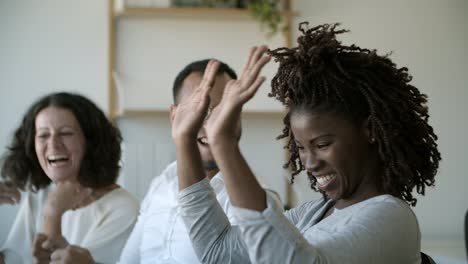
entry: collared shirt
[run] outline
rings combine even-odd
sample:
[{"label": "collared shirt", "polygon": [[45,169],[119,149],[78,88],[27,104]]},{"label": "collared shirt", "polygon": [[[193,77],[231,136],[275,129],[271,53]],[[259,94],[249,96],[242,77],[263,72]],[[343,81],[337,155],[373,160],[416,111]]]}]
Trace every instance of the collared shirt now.
[{"label": "collared shirt", "polygon": [[205,179],[181,191],[179,195],[179,201],[195,249],[204,263],[348,263],[352,264],[363,263],[420,263],[420,231],[415,215],[405,202],[390,195],[380,195],[341,209],[334,209],[331,215],[324,219],[323,215],[334,203],[322,199],[304,204],[284,213],[281,205],[273,194],[267,190],[267,207],[263,212],[234,207],[232,209],[237,221],[238,226],[232,228],[213,198],[211,187]]},{"label": "collared shirt", "polygon": [[[188,233],[182,218],[180,208],[178,204],[178,195],[179,189],[177,171],[177,163],[173,162],[157,177],[152,182],[148,192],[145,197],[142,203],[139,217],[133,231],[129,238],[120,258],[120,263],[199,263],[198,259],[192,247]],[[228,221],[234,222],[232,215],[232,211],[227,192],[224,186],[223,176],[219,173],[213,177],[209,183],[214,190],[216,195],[215,200],[220,204],[222,209],[229,217]]]}]

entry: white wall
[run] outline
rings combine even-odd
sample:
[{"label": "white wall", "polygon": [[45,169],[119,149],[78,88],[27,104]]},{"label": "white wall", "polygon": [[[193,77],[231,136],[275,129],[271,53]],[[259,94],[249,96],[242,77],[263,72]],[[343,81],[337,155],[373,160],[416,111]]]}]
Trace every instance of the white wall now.
[{"label": "white wall", "polygon": [[[14,130],[29,105],[40,96],[55,91],[75,91],[90,97],[103,109],[107,109],[107,77],[106,73],[107,63],[107,0],[82,0],[78,1],[66,0],[0,0],[0,153],[4,152]],[[16,211],[16,207],[0,206],[0,244],[5,237]]]},{"label": "white wall", "polygon": [[[250,47],[261,44],[267,44],[273,47],[284,45],[285,41],[280,34],[268,39],[257,22],[250,18],[244,20],[231,17],[217,17],[181,16],[176,18],[167,16],[129,16],[117,18],[116,27],[116,55],[116,71],[119,77],[117,84],[123,108],[130,109],[167,111],[172,102],[172,85],[174,79],[184,66],[195,60],[210,58],[216,58],[227,63],[240,74]],[[122,129],[125,139],[126,154],[124,160],[122,183],[139,197],[143,196],[151,180],[160,173],[168,162],[174,159],[174,150],[170,136],[170,126],[166,115],[151,118],[119,118],[119,125]],[[274,142],[274,137],[281,132],[281,115],[256,115],[244,115],[243,136],[241,142],[245,156],[256,174],[267,185],[276,189],[282,198],[286,199],[286,180],[281,169],[284,157],[282,146]],[[279,113],[282,109],[281,104],[273,102],[267,95],[268,91],[268,78],[254,99],[244,107],[245,111],[265,112],[272,111]],[[271,78],[276,70],[277,64],[269,64],[263,73]]]},{"label": "white wall", "polygon": [[[246,62],[246,57],[250,48],[255,45],[266,44],[273,47],[286,44],[281,33],[272,38],[268,38],[254,19],[243,20],[234,18],[226,18],[222,19],[209,17],[205,18],[187,16],[174,18],[151,16],[153,17],[125,17],[117,19],[117,48],[117,72],[121,78],[124,107],[130,109],[145,109],[166,110],[172,102],[172,83],[177,73],[187,64],[195,60],[211,58],[216,58],[227,63],[239,73]],[[276,73],[277,64],[270,63],[262,73],[268,78],[260,89],[258,95],[243,108],[248,111],[282,111],[282,105],[274,102],[267,96],[269,79]]]},{"label": "white wall", "polygon": [[376,48],[382,54],[393,51],[392,59],[400,66],[408,66],[413,77],[413,84],[429,96],[430,122],[439,137],[439,148],[443,159],[436,180],[436,188],[427,190],[426,196],[418,198],[418,204],[414,209],[419,220],[423,241],[423,249],[436,254],[448,254],[454,257],[465,259],[463,239],[463,220],[468,207],[468,179],[465,168],[468,145],[468,124],[466,120],[468,92],[466,85],[468,81],[468,29],[468,0],[452,0],[448,1],[430,0],[409,1],[405,0],[367,0],[351,1],[329,0],[296,0],[294,8],[301,11],[301,16],[295,20],[296,24],[302,21],[310,21],[312,25],[324,23],[342,22],[343,27],[351,30],[344,39],[344,43],[353,43],[368,48]]}]

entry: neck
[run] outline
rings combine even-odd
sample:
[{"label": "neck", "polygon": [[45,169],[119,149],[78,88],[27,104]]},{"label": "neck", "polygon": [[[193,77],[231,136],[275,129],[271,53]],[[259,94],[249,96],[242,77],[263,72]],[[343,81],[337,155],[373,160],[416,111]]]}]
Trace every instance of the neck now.
[{"label": "neck", "polygon": [[382,178],[376,176],[383,173],[376,158],[370,157],[371,163],[367,166],[364,167],[368,169],[363,170],[361,175],[365,175],[360,182],[348,197],[341,199],[337,200],[335,204],[335,208],[341,209],[346,207],[363,201],[376,196],[384,194],[383,190],[380,190],[378,181]]},{"label": "neck", "polygon": [[359,193],[359,194],[347,199],[343,199],[337,200],[334,206],[335,208],[342,209],[352,205],[363,201],[379,195],[384,194],[380,192],[376,189],[374,190],[367,190],[364,192]]},{"label": "neck", "polygon": [[111,185],[97,189],[93,189],[93,190],[90,196],[83,201],[77,208],[81,208],[86,206],[98,200],[105,195],[113,190],[120,187],[119,186],[118,184],[111,184]]}]

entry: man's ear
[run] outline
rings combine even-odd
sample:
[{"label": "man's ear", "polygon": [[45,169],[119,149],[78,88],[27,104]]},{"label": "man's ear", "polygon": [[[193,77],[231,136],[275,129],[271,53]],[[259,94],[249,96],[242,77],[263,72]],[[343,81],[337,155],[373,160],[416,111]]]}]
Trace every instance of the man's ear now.
[{"label": "man's ear", "polygon": [[172,125],[173,119],[174,121],[175,114],[176,108],[177,110],[177,105],[172,104],[170,107],[169,112],[169,117],[171,125]]},{"label": "man's ear", "polygon": [[370,120],[370,116],[364,120],[364,121],[362,125],[362,130],[368,142],[372,144],[375,143],[375,137],[374,132],[371,125]]}]

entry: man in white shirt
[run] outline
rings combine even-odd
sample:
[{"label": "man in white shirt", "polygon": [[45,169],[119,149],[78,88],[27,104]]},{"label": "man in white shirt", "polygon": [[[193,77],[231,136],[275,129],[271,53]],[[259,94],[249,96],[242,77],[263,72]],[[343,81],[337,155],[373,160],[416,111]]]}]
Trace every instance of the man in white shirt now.
[{"label": "man in white shirt", "polygon": [[[192,247],[188,233],[181,217],[178,202],[178,194],[179,190],[177,172],[177,165],[174,161],[164,170],[162,174],[154,179],[142,203],[138,220],[125,246],[120,259],[120,263],[200,263]],[[202,128],[197,137],[198,147],[201,155],[206,176],[214,190],[218,201],[228,216],[229,220],[233,223],[230,211],[230,203],[224,185],[223,179],[215,162],[206,139],[205,132]],[[200,83],[209,60],[191,62],[176,77],[173,88],[174,105],[171,106],[171,123],[174,111],[179,103],[187,96],[191,96],[192,92]],[[228,65],[221,63],[210,97],[212,106],[216,106],[221,99],[224,88],[229,80],[237,78],[236,74]],[[239,127],[239,138],[240,136],[240,125]]]}]

